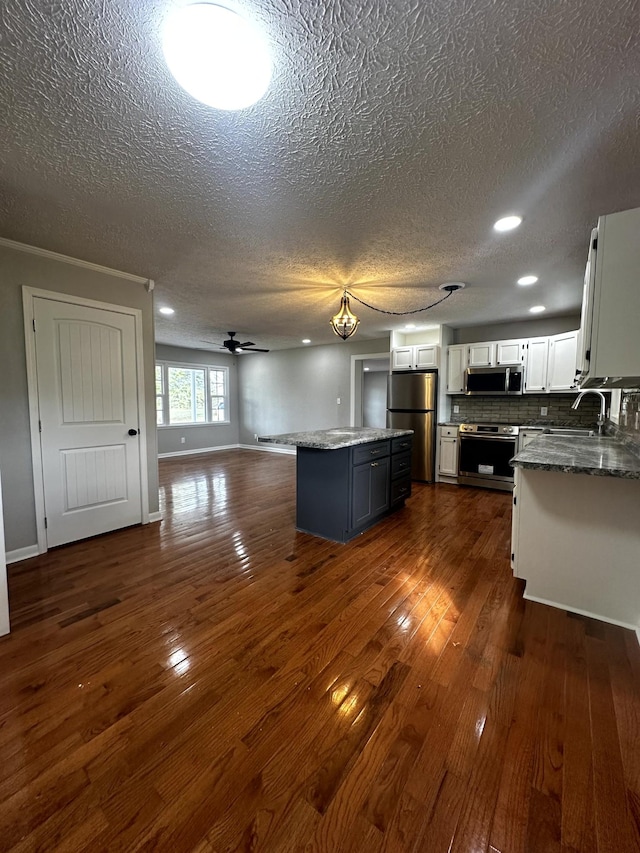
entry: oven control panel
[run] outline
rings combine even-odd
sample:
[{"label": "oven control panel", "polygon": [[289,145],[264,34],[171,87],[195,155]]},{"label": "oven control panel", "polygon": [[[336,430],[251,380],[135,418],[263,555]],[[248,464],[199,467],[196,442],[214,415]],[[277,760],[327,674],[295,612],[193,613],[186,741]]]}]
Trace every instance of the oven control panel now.
[{"label": "oven control panel", "polygon": [[519,426],[500,424],[461,424],[459,428],[460,433],[471,433],[476,435],[491,436],[517,436],[519,432]]}]

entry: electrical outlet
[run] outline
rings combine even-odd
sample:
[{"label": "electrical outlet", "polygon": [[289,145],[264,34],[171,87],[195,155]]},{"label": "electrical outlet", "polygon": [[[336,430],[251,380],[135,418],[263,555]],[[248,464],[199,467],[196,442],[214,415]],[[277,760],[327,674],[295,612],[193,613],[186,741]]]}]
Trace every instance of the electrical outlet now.
[{"label": "electrical outlet", "polygon": [[454,405],[453,408],[453,413],[455,414],[459,414],[460,409],[459,405]]},{"label": "electrical outlet", "polygon": [[181,444],[185,444],[186,440],[187,439],[183,436],[181,436],[181,440],[180,438]]},{"label": "electrical outlet", "polygon": [[545,416],[547,416],[548,412],[548,407],[541,407],[540,410],[540,415],[544,417]]},{"label": "electrical outlet", "polygon": [[341,398],[339,397],[337,397],[337,405],[340,405],[341,403]]}]

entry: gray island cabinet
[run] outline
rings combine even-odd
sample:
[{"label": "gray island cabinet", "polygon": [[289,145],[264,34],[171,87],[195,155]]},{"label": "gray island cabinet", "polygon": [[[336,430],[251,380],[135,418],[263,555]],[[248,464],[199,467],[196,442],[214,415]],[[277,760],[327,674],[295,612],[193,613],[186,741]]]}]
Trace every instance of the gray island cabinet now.
[{"label": "gray island cabinet", "polygon": [[347,542],[404,504],[404,500],[411,494],[411,463],[412,431],[399,429],[344,428],[258,437],[259,442],[297,446],[296,483],[296,528],[301,531],[342,543]]}]

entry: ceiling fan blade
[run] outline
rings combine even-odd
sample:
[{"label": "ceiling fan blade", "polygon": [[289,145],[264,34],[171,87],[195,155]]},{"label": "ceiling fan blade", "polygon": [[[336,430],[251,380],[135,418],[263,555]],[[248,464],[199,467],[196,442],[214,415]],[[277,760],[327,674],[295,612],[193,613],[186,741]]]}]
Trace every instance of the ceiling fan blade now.
[{"label": "ceiling fan blade", "polygon": [[250,347],[254,346],[254,343],[252,342],[247,341],[247,342],[240,343],[236,343],[237,346],[245,348],[246,347]]},{"label": "ceiling fan blade", "polygon": [[266,353],[270,351],[268,349],[254,348],[250,348],[248,349],[244,349],[244,351],[249,352],[259,352]]}]

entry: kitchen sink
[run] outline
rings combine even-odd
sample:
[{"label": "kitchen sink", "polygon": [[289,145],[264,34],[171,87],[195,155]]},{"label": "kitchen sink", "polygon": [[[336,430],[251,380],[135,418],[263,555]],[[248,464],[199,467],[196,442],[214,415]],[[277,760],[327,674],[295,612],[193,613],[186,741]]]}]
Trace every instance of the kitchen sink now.
[{"label": "kitchen sink", "polygon": [[568,428],[557,428],[551,427],[543,429],[543,434],[558,435],[556,436],[571,437],[598,438],[598,433],[592,429]]}]

